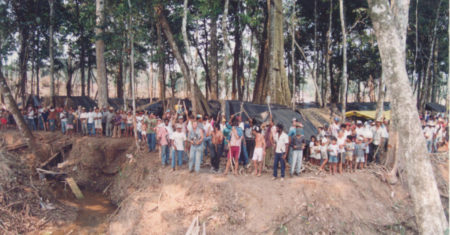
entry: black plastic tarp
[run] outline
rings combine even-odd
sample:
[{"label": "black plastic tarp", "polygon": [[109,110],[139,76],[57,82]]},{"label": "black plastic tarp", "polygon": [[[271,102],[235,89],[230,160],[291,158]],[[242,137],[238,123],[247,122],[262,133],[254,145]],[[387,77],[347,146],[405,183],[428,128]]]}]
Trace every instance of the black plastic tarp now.
[{"label": "black plastic tarp", "polygon": [[[247,102],[233,101],[226,101],[225,103],[226,117],[229,121],[230,116],[237,113],[240,113],[240,115],[244,121],[248,120],[247,114],[258,123],[266,121],[269,114],[269,109],[267,105],[255,104]],[[301,114],[285,106],[272,104],[270,106],[274,123],[276,124],[280,123],[284,126],[284,130],[288,131],[292,124],[293,117],[303,124],[306,138],[310,138],[312,135],[316,135],[318,133],[317,130],[311,122],[303,117]],[[242,108],[242,114],[241,111],[241,106]]]},{"label": "black plastic tarp", "polygon": [[[96,107],[97,105],[95,101],[88,97],[84,96],[73,96],[69,97],[65,96],[56,96],[55,98],[55,102],[57,107],[68,107],[75,109],[79,106],[83,107],[87,109],[92,109]],[[50,97],[46,97],[44,98],[43,98],[41,103],[45,106],[51,106],[51,99]]]},{"label": "black plastic tarp", "polygon": [[[376,110],[377,104],[376,102],[349,102],[351,103],[347,103],[346,108],[347,112],[349,110],[363,111],[367,111]],[[390,103],[388,102],[384,102],[384,109],[385,111],[390,110]],[[341,104],[337,104],[338,109],[341,110],[342,110],[342,108]]]},{"label": "black plastic tarp", "polygon": [[437,103],[427,103],[425,107],[425,111],[426,110],[434,112],[446,112],[446,110],[445,106],[441,105]]}]

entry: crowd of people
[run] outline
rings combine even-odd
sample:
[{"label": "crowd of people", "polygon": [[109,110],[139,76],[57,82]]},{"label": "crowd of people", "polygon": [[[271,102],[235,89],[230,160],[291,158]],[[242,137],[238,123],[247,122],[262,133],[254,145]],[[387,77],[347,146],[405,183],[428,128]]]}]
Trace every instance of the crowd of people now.
[{"label": "crowd of people", "polygon": [[[221,158],[227,158],[223,174],[227,174],[231,171],[236,175],[241,164],[246,168],[253,166],[253,175],[261,176],[263,169],[272,169],[273,179],[278,179],[278,170],[283,181],[288,166],[290,176],[301,175],[303,160],[318,166],[319,171],[326,171],[332,174],[347,172],[354,172],[372,163],[379,164],[388,147],[389,139],[389,120],[365,121],[357,120],[343,123],[336,117],[331,124],[318,127],[318,134],[306,139],[302,123],[293,118],[291,127],[286,128],[281,124],[274,124],[271,115],[265,123],[256,123],[249,116],[245,122],[239,114],[226,119],[225,114],[214,117],[190,114],[184,105],[176,110],[168,110],[158,118],[154,113],[139,111],[134,119],[131,111],[115,110],[111,107],[102,109],[96,108],[88,110],[80,106],[76,110],[50,107],[29,107],[22,112],[30,130],[54,131],[58,129],[65,135],[101,136],[117,138],[134,136],[134,125],[136,125],[137,134],[140,144],[148,148],[148,152],[159,152],[162,166],[170,166],[175,171],[186,162],[190,172],[199,172],[209,156],[212,173],[219,173]],[[428,152],[432,153],[438,151],[439,147],[448,142],[447,123],[442,115],[432,115],[428,112],[421,116],[423,130],[427,143]],[[0,115],[1,129],[14,128],[14,119],[6,109],[2,109]]]}]

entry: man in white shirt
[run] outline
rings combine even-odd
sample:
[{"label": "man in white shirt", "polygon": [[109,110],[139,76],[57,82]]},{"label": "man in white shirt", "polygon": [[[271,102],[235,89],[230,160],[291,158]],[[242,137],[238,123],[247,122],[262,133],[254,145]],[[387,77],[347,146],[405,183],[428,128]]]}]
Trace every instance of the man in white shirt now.
[{"label": "man in white shirt", "polygon": [[61,129],[63,134],[67,133],[66,132],[67,116],[67,112],[63,109],[60,114]]},{"label": "man in white shirt", "polygon": [[88,129],[87,125],[88,113],[87,113],[85,108],[83,107],[81,112],[80,115],[80,120],[81,124],[82,134],[84,136],[88,134]]},{"label": "man in white shirt", "polygon": [[426,126],[423,131],[426,139],[427,147],[428,152],[431,153],[432,151],[432,145],[433,137],[435,133],[434,126],[431,125],[433,124],[429,122]]},{"label": "man in white shirt", "polygon": [[335,117],[334,119],[334,123],[332,123],[330,129],[331,127],[331,132],[332,136],[337,137],[339,129],[340,129],[339,120],[339,118]]},{"label": "man in white shirt", "polygon": [[273,168],[273,180],[276,180],[278,171],[278,165],[280,162],[281,166],[281,178],[282,182],[284,180],[286,159],[289,142],[289,138],[287,134],[283,131],[283,125],[281,124],[277,124],[276,129],[276,133],[273,137],[276,144],[275,149],[275,158]]},{"label": "man in white shirt", "polygon": [[383,143],[383,134],[384,132],[382,128],[381,127],[381,121],[376,120],[375,125],[372,129],[373,137],[373,143],[372,141],[374,154],[373,158],[374,157],[375,157],[375,161],[378,165],[380,162],[380,151],[382,151]]},{"label": "man in white shirt", "polygon": [[172,169],[176,171],[176,162],[178,162],[178,167],[181,167],[182,163],[182,158],[184,154],[184,149],[185,143],[187,139],[185,134],[182,131],[183,126],[180,124],[176,124],[176,132],[174,132],[170,135],[171,145],[173,147],[172,158]]},{"label": "man in white shirt", "polygon": [[94,119],[96,115],[94,111],[91,108],[91,112],[87,113],[87,124],[89,136],[94,136],[95,134]]}]

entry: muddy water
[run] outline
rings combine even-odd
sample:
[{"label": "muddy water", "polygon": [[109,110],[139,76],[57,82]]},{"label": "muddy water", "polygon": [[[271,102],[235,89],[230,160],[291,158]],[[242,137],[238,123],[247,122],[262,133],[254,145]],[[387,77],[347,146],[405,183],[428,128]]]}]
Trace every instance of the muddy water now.
[{"label": "muddy water", "polygon": [[77,208],[78,211],[76,220],[71,223],[56,227],[49,227],[39,233],[41,235],[60,235],[73,234],[75,235],[106,234],[108,223],[108,216],[114,212],[116,208],[105,196],[100,193],[86,191],[82,191],[85,197],[83,200],[72,199],[72,198],[59,199],[60,202],[66,205]]}]

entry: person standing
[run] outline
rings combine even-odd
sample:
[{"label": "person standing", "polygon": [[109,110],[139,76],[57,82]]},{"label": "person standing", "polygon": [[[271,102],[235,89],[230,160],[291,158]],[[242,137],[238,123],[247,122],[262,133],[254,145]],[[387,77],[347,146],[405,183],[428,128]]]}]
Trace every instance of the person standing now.
[{"label": "person standing", "polygon": [[60,113],[60,117],[61,127],[62,133],[64,134],[66,133],[67,125],[66,127],[67,123],[67,113],[63,108]]},{"label": "person standing", "polygon": [[276,132],[274,136],[273,137],[275,144],[275,155],[273,167],[273,180],[277,179],[278,167],[279,163],[281,166],[281,179],[283,182],[285,175],[285,170],[287,153],[289,146],[289,138],[287,134],[283,131],[284,126],[280,123],[276,125]]},{"label": "person standing", "polygon": [[33,108],[34,107],[29,106],[28,108],[27,115],[27,119],[28,125],[30,129],[30,130],[35,131],[36,129],[36,125],[34,121],[34,118],[35,112]]},{"label": "person standing", "polygon": [[169,137],[172,133],[171,129],[172,129],[169,124],[169,120],[168,119],[164,119],[164,123],[157,128],[157,140],[161,148],[161,156],[162,166],[169,165],[170,150],[169,146],[170,142]]},{"label": "person standing", "polygon": [[242,137],[243,134],[239,127],[239,123],[237,119],[235,117],[232,122],[232,127],[230,135],[229,148],[227,156],[227,161],[226,168],[224,174],[225,175],[227,175],[229,168],[232,163],[232,159],[234,159],[234,174],[237,175],[238,173],[239,162],[238,162],[240,154],[241,149]]},{"label": "person standing", "polygon": [[51,106],[50,111],[48,118],[49,122],[49,128],[51,132],[55,131],[56,121],[57,117],[57,113],[55,109],[52,107]]},{"label": "person standing", "polygon": [[214,126],[214,130],[212,134],[212,140],[211,163],[213,170],[215,173],[219,173],[220,159],[223,156],[224,136],[220,128],[220,124],[215,122]]},{"label": "person standing", "polygon": [[113,128],[114,123],[113,125],[114,112],[112,107],[110,107],[108,111],[105,113],[106,117],[106,122],[105,126],[106,130],[105,129],[105,134],[107,137],[111,137],[112,136]]},{"label": "person standing", "polygon": [[253,151],[252,158],[252,159],[254,163],[255,170],[254,175],[259,177],[260,176],[261,176],[262,171],[262,167],[265,149],[265,142],[264,137],[261,133],[261,128],[258,126],[254,126],[253,131],[252,129],[253,134],[251,135],[255,136],[255,147]]},{"label": "person standing", "polygon": [[122,118],[119,110],[117,110],[115,115],[113,119],[113,133],[112,138],[120,138],[121,136],[121,120]]},{"label": "person standing", "polygon": [[83,107],[79,118],[81,123],[81,132],[83,136],[89,135],[88,134],[88,129],[87,125],[88,113],[87,113],[85,108]]},{"label": "person standing", "polygon": [[150,152],[156,151],[156,139],[155,134],[157,122],[153,113],[149,113],[148,117],[145,121],[145,122],[147,125],[146,135],[147,137],[147,144]]},{"label": "person standing", "polygon": [[303,157],[303,151],[305,147],[305,140],[303,135],[302,134],[302,129],[298,127],[296,129],[296,135],[292,136],[291,138],[292,158],[292,163],[290,171],[291,178],[295,170],[295,175],[299,175],[301,170],[302,163]]},{"label": "person standing", "polygon": [[182,131],[183,126],[180,124],[176,124],[176,132],[173,133],[171,137],[171,146],[172,146],[174,150],[172,154],[172,170],[174,171],[177,169],[176,164],[178,161],[178,167],[181,167],[182,163],[182,159],[184,154],[185,146],[186,136]]},{"label": "person standing", "polygon": [[103,122],[102,124],[103,118],[103,116],[99,109],[97,108],[95,111],[94,116],[95,134],[97,136],[102,136],[102,128]]},{"label": "person standing", "polygon": [[194,164],[195,162],[195,172],[200,172],[201,154],[203,149],[202,146],[204,136],[203,131],[203,129],[199,127],[197,121],[193,121],[192,124],[192,129],[189,133],[189,137],[188,139],[191,144],[189,160],[189,171],[192,172],[193,170]]}]

